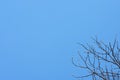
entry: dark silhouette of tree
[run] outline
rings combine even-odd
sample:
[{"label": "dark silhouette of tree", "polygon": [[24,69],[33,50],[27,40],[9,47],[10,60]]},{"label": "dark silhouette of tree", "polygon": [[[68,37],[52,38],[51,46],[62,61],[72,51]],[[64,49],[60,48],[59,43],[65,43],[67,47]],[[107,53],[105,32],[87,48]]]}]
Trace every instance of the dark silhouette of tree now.
[{"label": "dark silhouette of tree", "polygon": [[109,42],[108,44],[103,43],[105,42],[100,41],[96,38],[92,38],[94,42],[94,44],[93,45],[85,44],[87,45],[82,44],[78,44],[85,50],[83,53],[78,52],[79,57],[80,61],[75,61],[74,57],[73,59],[72,57],[72,62],[74,66],[79,68],[82,69],[86,70],[88,73],[88,74],[80,76],[73,75],[73,77],[77,78],[78,79],[84,79],[82,78],[86,79],[85,78],[90,80],[90,76],[92,80],[120,80],[120,47],[118,42],[116,38],[113,43]]}]

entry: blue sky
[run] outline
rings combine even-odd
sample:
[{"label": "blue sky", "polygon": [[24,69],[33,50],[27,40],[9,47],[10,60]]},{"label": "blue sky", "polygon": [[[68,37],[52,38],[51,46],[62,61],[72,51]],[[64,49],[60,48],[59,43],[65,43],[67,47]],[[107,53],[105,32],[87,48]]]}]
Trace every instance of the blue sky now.
[{"label": "blue sky", "polygon": [[[78,47],[77,42],[90,42],[91,37],[96,35],[102,40],[108,41],[112,41],[116,35],[120,37],[120,2],[119,0],[1,0],[0,3],[0,80],[76,80],[70,75],[75,74],[76,74],[75,68],[73,66],[71,62],[71,57],[77,55],[77,51]],[[79,72],[83,73],[82,71]]]}]

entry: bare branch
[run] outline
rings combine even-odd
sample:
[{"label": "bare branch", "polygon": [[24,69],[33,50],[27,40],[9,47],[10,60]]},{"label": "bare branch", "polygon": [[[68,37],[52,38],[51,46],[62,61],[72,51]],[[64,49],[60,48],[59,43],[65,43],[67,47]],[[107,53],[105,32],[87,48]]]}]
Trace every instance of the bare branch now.
[{"label": "bare branch", "polygon": [[84,55],[79,53],[78,51],[78,53],[79,57],[84,64],[83,63],[81,67],[81,64],[76,64],[73,60],[73,59],[72,57],[72,62],[74,66],[84,69],[87,71],[88,71],[89,74],[88,74],[81,76],[77,76],[79,77],[73,76],[76,78],[84,78],[91,77],[92,79],[93,80],[120,80],[120,49],[118,41],[115,39],[113,43],[113,44],[109,42],[109,44],[105,44],[104,42],[100,41],[99,42],[97,38],[93,39],[95,38],[91,38],[94,40],[96,46],[94,46],[94,47],[88,44],[86,45],[88,46],[81,44],[80,44],[83,49],[85,50]]}]

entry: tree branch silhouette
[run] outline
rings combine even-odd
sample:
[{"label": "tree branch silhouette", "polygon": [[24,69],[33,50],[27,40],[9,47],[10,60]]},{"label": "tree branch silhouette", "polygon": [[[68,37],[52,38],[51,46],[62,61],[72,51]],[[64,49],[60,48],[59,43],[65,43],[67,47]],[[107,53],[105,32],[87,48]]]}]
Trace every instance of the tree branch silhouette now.
[{"label": "tree branch silhouette", "polygon": [[105,42],[100,41],[96,38],[93,38],[94,44],[94,46],[92,46],[88,44],[87,45],[81,44],[80,45],[85,51],[85,52],[81,54],[82,53],[78,52],[78,55],[80,59],[84,64],[76,64],[79,62],[74,61],[74,58],[72,58],[72,64],[76,67],[81,68],[79,69],[83,69],[89,72],[88,73],[88,74],[81,76],[77,76],[73,75],[73,77],[78,78],[86,78],[91,77],[92,79],[93,80],[120,80],[120,49],[119,44],[116,38],[113,43],[113,45],[110,41],[108,44],[103,43]]}]

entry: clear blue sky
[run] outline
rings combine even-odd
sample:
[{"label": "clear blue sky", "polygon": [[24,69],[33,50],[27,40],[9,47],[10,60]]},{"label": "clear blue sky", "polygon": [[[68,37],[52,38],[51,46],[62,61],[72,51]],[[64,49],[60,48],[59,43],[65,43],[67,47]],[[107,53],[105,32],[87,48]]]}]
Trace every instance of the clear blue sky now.
[{"label": "clear blue sky", "polygon": [[115,35],[119,35],[118,38],[120,35],[120,1],[118,0],[0,0],[0,80],[76,80],[70,75],[75,74],[76,74],[73,66],[71,62],[71,57],[77,55],[77,42],[86,42],[84,41],[90,42],[90,37],[96,35],[101,39],[104,40],[109,40],[111,41],[114,37]]}]

